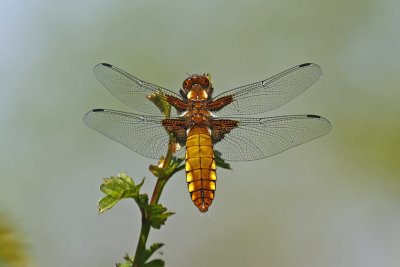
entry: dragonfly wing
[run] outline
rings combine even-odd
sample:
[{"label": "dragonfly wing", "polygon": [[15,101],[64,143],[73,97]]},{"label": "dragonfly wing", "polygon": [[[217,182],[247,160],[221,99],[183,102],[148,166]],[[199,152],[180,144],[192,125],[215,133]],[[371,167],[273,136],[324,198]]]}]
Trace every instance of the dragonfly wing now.
[{"label": "dragonfly wing", "polygon": [[169,135],[162,125],[163,116],[146,116],[112,110],[102,109],[95,109],[86,114],[83,121],[85,125],[122,144],[136,152],[144,156],[157,159],[166,153],[169,140]]},{"label": "dragonfly wing", "polygon": [[[167,94],[178,98],[182,98],[178,94],[165,88],[143,81],[114,66],[106,63],[100,63],[94,67],[93,72],[98,81],[100,81],[108,90],[112,94],[131,108],[137,112],[144,114],[152,114],[157,115],[161,114],[160,109],[152,102],[148,98],[149,96],[156,95],[161,98],[166,102],[167,100]],[[170,115],[176,117],[177,113],[174,108]]]},{"label": "dragonfly wing", "polygon": [[221,141],[215,144],[215,149],[222,153],[222,158],[226,160],[235,161],[257,160],[277,154],[295,146],[299,145],[326,134],[330,132],[331,128],[330,122],[325,118],[315,115],[294,115],[290,116],[283,116],[263,118],[235,118],[231,117],[226,119],[237,122],[237,126],[226,133]]},{"label": "dragonfly wing", "polygon": [[322,70],[318,65],[311,63],[306,63],[294,67],[265,80],[236,88],[225,92],[215,97],[215,101],[224,97],[230,99],[232,102],[217,112],[216,112],[218,116],[229,115],[248,115],[262,113],[278,108],[297,96],[302,93],[316,82],[322,74]]}]

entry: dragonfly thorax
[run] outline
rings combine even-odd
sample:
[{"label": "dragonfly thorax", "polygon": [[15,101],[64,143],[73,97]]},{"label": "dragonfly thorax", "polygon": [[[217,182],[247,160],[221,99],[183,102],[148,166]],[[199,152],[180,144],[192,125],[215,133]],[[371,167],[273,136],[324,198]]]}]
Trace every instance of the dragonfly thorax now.
[{"label": "dragonfly thorax", "polygon": [[203,101],[208,99],[208,94],[205,88],[204,90],[200,85],[196,84],[194,85],[193,85],[191,90],[188,92],[187,97],[189,100],[196,101]]},{"label": "dragonfly thorax", "polygon": [[189,123],[187,123],[191,126],[198,126],[202,127],[206,125],[208,125],[209,120],[208,116],[206,116],[203,114],[196,113],[196,114],[191,115],[189,119]]},{"label": "dragonfly thorax", "polygon": [[189,99],[187,109],[188,107],[188,109],[184,116],[186,119],[187,125],[190,125],[191,127],[196,126],[201,127],[208,126],[209,124],[210,119],[212,116],[211,112],[208,110],[207,105],[207,101],[203,100],[204,101],[193,101]]}]

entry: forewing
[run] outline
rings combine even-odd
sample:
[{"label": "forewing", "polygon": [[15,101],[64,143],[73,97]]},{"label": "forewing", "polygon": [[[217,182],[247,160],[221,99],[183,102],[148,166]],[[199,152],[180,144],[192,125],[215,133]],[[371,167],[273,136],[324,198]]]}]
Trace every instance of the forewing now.
[{"label": "forewing", "polygon": [[[161,87],[141,80],[114,66],[106,63],[102,63],[95,66],[93,72],[98,81],[100,81],[112,94],[138,113],[158,115],[162,114],[160,110],[153,102],[148,99],[149,96],[153,95],[163,99],[166,103],[166,95],[170,95],[178,98],[182,98],[179,95],[167,89]],[[176,110],[173,108],[170,116],[176,116],[177,114]]]},{"label": "forewing", "polygon": [[162,125],[163,116],[146,116],[112,110],[100,109],[89,111],[84,117],[83,123],[91,128],[116,141],[121,143],[136,152],[144,156],[157,159],[166,153],[169,140],[169,135]]},{"label": "forewing", "polygon": [[230,96],[232,96],[232,103],[229,104],[216,113],[220,116],[227,115],[248,115],[261,113],[269,111],[279,107],[283,105],[302,93],[317,81],[322,74],[322,70],[318,65],[311,63],[306,63],[294,67],[263,81],[258,82],[236,88],[225,92],[215,97],[216,102],[220,98]]},{"label": "forewing", "polygon": [[215,149],[221,152],[223,159],[231,161],[256,160],[268,157],[277,154],[295,146],[299,145],[329,133],[331,129],[331,124],[325,118],[315,115],[293,115],[291,116],[284,116],[264,118],[238,118],[230,117],[229,120],[238,121],[238,126],[225,135],[223,139],[215,145]]}]

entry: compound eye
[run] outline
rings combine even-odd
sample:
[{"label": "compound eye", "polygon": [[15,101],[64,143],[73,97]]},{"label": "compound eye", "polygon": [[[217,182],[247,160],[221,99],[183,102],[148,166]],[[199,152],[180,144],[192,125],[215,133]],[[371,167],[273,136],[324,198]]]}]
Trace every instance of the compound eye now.
[{"label": "compound eye", "polygon": [[183,83],[183,88],[188,89],[192,88],[191,87],[192,82],[191,79],[186,79]]},{"label": "compound eye", "polygon": [[199,80],[201,86],[205,88],[207,88],[209,85],[209,80],[207,78],[203,77],[202,76]]}]

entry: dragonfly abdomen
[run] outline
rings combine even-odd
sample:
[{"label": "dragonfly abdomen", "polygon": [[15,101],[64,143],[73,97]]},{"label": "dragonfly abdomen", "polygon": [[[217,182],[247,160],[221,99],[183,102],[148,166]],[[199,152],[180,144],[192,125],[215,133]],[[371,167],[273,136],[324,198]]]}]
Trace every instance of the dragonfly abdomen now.
[{"label": "dragonfly abdomen", "polygon": [[216,166],[212,142],[210,134],[206,128],[200,127],[194,127],[189,130],[186,143],[186,163],[185,167],[189,193],[191,194],[191,198],[195,205],[202,212],[207,212],[209,207],[214,199],[216,187]]}]

